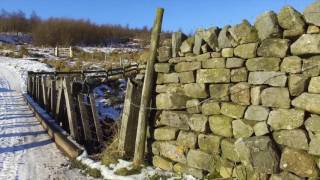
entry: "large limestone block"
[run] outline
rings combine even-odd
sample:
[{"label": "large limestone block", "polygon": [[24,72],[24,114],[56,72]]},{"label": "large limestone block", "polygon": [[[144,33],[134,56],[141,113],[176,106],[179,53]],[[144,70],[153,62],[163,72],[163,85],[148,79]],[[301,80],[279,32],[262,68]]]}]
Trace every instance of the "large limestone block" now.
[{"label": "large limestone block", "polygon": [[227,58],[226,63],[226,68],[238,68],[243,67],[243,65],[245,61],[244,59],[238,58]]},{"label": "large limestone block", "polygon": [[255,136],[262,136],[269,133],[269,129],[267,123],[264,121],[260,122],[259,122],[255,124],[253,128],[254,130]]},{"label": "large limestone block", "polygon": [[303,125],[304,119],[304,115],[305,115],[304,111],[295,109],[277,109],[270,112],[268,120],[268,124],[271,126],[273,130],[287,129],[289,130],[297,128]]},{"label": "large limestone block", "polygon": [[173,168],[174,172],[179,173],[183,173],[189,175],[191,175],[197,178],[202,179],[203,177],[203,172],[202,170],[190,167],[185,164],[180,163],[176,163],[178,164],[175,164]]},{"label": "large limestone block", "polygon": [[317,77],[312,77],[309,84],[308,88],[308,92],[311,93],[318,93],[319,95],[320,91],[320,78],[319,76]]},{"label": "large limestone block", "polygon": [[199,83],[226,83],[230,82],[230,69],[201,69],[197,71],[197,78],[196,82]]},{"label": "large limestone block", "polygon": [[242,23],[234,26],[229,29],[229,32],[235,41],[241,44],[251,43],[253,42],[257,42],[258,40],[258,35],[256,29],[253,27],[251,25],[247,20],[243,20]]},{"label": "large limestone block", "polygon": [[311,114],[311,117],[310,117],[306,120],[304,124],[308,132],[314,134],[320,134],[320,116],[313,114]]},{"label": "large limestone block", "polygon": [[232,161],[235,162],[239,162],[240,160],[235,148],[235,139],[233,139],[227,138],[229,139],[224,139],[221,141],[221,145],[222,157]]},{"label": "large limestone block", "polygon": [[200,106],[201,108],[200,101],[197,99],[190,99],[192,100],[188,100],[186,104],[187,112],[191,114],[193,114],[200,113],[201,111]]},{"label": "large limestone block", "polygon": [[297,149],[308,150],[309,147],[308,142],[307,135],[305,131],[301,129],[295,129],[291,130],[282,130],[273,132],[273,138],[277,144],[284,145],[293,148]]},{"label": "large limestone block", "polygon": [[187,53],[191,53],[193,50],[194,43],[195,39],[194,37],[190,37],[188,38],[182,42],[182,43],[180,47],[180,52],[184,54]]},{"label": "large limestone block", "polygon": [[248,59],[246,62],[246,66],[249,71],[278,71],[281,60],[280,58],[261,57],[260,57],[256,58]]},{"label": "large limestone block", "polygon": [[318,26],[310,25],[309,25],[307,29],[307,34],[316,34],[320,33],[320,28]]},{"label": "large limestone block", "polygon": [[302,61],[300,57],[296,56],[288,56],[290,57],[285,57],[282,62],[281,65],[281,70],[282,72],[293,73],[297,73],[301,72],[302,65]]},{"label": "large limestone block", "polygon": [[187,165],[194,168],[206,170],[210,170],[210,167],[214,164],[214,160],[212,156],[212,155],[209,154],[201,151],[199,150],[194,150],[192,149],[188,152],[187,157]]},{"label": "large limestone block", "polygon": [[194,149],[196,145],[197,141],[197,136],[194,132],[184,131],[180,131],[178,136],[177,139],[177,144],[186,148],[190,148]]},{"label": "large limestone block", "polygon": [[187,112],[183,111],[163,111],[160,116],[160,121],[156,123],[158,123],[158,125],[165,125],[171,127],[173,127],[185,130],[189,130],[188,122],[190,117],[190,116]]},{"label": "large limestone block", "polygon": [[166,127],[163,127],[155,129],[154,134],[155,141],[156,140],[175,140],[177,136],[178,129],[176,128]]},{"label": "large limestone block", "polygon": [[276,13],[272,11],[267,11],[269,12],[266,12],[257,17],[255,22],[254,25],[258,32],[259,39],[262,40],[269,38],[278,37],[282,36],[281,35],[281,32],[280,27],[279,27]]},{"label": "large limestone block", "polygon": [[180,47],[183,41],[186,40],[187,36],[181,32],[176,32],[172,34],[172,57],[177,57],[178,55],[179,50],[180,52]]},{"label": "large limestone block", "polygon": [[291,48],[291,53],[294,55],[308,55],[319,54],[320,52],[320,34],[303,34],[300,38],[293,43],[290,48]]},{"label": "large limestone block", "polygon": [[222,103],[221,112],[223,114],[229,117],[234,118],[242,118],[244,115],[245,109],[246,111],[246,106],[236,104],[232,103]]},{"label": "large limestone block", "polygon": [[186,95],[187,96],[193,98],[204,98],[208,97],[208,95],[205,84],[195,83],[191,83],[189,84],[185,84],[184,87],[184,91]]},{"label": "large limestone block", "polygon": [[201,46],[204,44],[203,35],[205,31],[204,29],[200,28],[198,29],[197,30],[195,34],[195,38],[193,50],[193,53],[197,55],[201,54]]},{"label": "large limestone block", "polygon": [[305,19],[307,23],[312,24],[318,26],[320,26],[320,16],[318,12],[320,12],[320,2],[317,1],[307,7],[304,11],[303,14]]},{"label": "large limestone block", "polygon": [[304,59],[303,60],[302,69],[303,75],[305,75],[307,77],[312,77],[319,76],[320,74],[320,56],[312,56],[312,57]]},{"label": "large limestone block", "polygon": [[249,44],[244,44],[237,46],[234,50],[234,55],[244,59],[247,59],[256,57],[258,45],[258,43],[247,43]]},{"label": "large limestone block", "polygon": [[259,121],[263,121],[267,120],[269,113],[269,108],[261,106],[253,105],[252,105],[248,107],[245,113],[245,119],[250,120]]},{"label": "large limestone block", "polygon": [[300,177],[288,172],[284,171],[279,174],[272,174],[269,180],[302,180],[304,179]]},{"label": "large limestone block", "polygon": [[201,150],[207,153],[212,154],[219,154],[220,152],[220,144],[222,137],[213,135],[209,135],[201,134],[198,137],[198,142],[200,150]]},{"label": "large limestone block", "polygon": [[248,78],[248,72],[246,68],[244,66],[243,68],[239,68],[233,69],[231,71],[231,82],[246,82]]},{"label": "large limestone block", "polygon": [[192,114],[188,122],[189,126],[190,126],[191,130],[198,132],[205,132],[206,130],[208,119],[208,117],[204,115],[200,114]]},{"label": "large limestone block", "polygon": [[156,96],[156,107],[159,109],[163,109],[167,110],[172,109],[181,109],[186,107],[186,103],[189,99],[189,98],[183,95],[172,93],[161,93]]},{"label": "large limestone block", "polygon": [[238,164],[240,165],[234,165],[234,168],[232,174],[232,178],[238,180],[266,180],[268,179],[268,175],[264,173],[259,173],[255,171],[255,170],[250,167],[246,166],[242,164]]},{"label": "large limestone block", "polygon": [[286,38],[295,37],[299,36],[303,34],[305,30],[304,31],[305,24],[304,20],[301,14],[291,6],[286,6],[282,8],[278,14],[278,21],[280,26],[284,29],[283,36],[284,37]]},{"label": "large limestone block", "polygon": [[177,73],[167,73],[169,74],[163,73],[158,73],[157,80],[157,82],[155,83],[160,84],[176,83],[179,83],[179,74]]},{"label": "large limestone block", "polygon": [[167,46],[161,46],[163,47],[159,47],[158,50],[158,62],[167,62],[172,56],[171,47]]},{"label": "large limestone block", "polygon": [[302,150],[298,150],[289,148],[285,148],[282,153],[280,164],[280,168],[286,171],[288,171],[302,177],[316,177],[319,175],[319,171],[317,168],[314,157],[313,157],[306,152]]},{"label": "large limestone block", "polygon": [[191,71],[201,69],[201,62],[182,62],[175,65],[175,70],[176,72],[180,72]]},{"label": "large limestone block", "polygon": [[219,48],[223,49],[221,48],[224,48],[235,47],[237,44],[230,34],[228,30],[229,30],[231,26],[228,25],[224,27],[223,28],[220,32],[218,38],[218,40]]},{"label": "large limestone block", "polygon": [[210,58],[210,59],[203,61],[202,62],[202,67],[206,69],[212,69],[221,68],[225,68],[225,58]]},{"label": "large limestone block", "polygon": [[209,123],[211,131],[215,134],[220,136],[227,137],[232,137],[232,123],[233,119],[229,117],[222,115],[214,115],[209,117]]},{"label": "large limestone block", "polygon": [[304,93],[294,99],[292,102],[292,105],[296,107],[307,111],[313,113],[320,114],[320,94],[314,94]]},{"label": "large limestone block", "polygon": [[267,39],[263,40],[257,51],[258,56],[269,57],[276,57],[283,58],[286,56],[289,46],[289,40],[285,39],[270,38],[272,39]]},{"label": "large limestone block", "polygon": [[182,146],[180,146],[173,143],[175,142],[164,141],[166,142],[161,142],[159,145],[159,151],[161,156],[168,158],[176,162],[179,162],[185,164],[187,161],[187,157],[186,159],[185,153],[186,149]]},{"label": "large limestone block", "polygon": [[154,67],[155,68],[155,72],[169,73],[170,69],[170,66],[172,66],[168,63],[156,63]]},{"label": "large limestone block", "polygon": [[249,105],[250,103],[250,85],[246,82],[240,82],[231,87],[230,90],[231,101],[237,104],[244,105]]},{"label": "large limestone block", "polygon": [[267,136],[256,136],[258,137],[253,137],[242,139],[237,140],[235,144],[235,149],[238,154],[241,161],[244,165],[250,168],[254,169],[255,172],[260,173],[273,174],[279,172],[279,156],[276,150],[275,145],[271,139]]},{"label": "large limestone block", "polygon": [[256,85],[260,85],[264,84],[278,87],[284,87],[286,84],[287,80],[287,76],[282,72],[266,71],[258,71],[256,72],[250,72],[249,75],[248,80],[249,84]]},{"label": "large limestone block", "polygon": [[275,88],[271,87],[273,88],[267,88],[262,91],[261,95],[261,99],[262,105],[267,107],[284,108],[290,108],[290,101],[289,92],[287,88]]},{"label": "large limestone block", "polygon": [[213,115],[220,114],[220,106],[218,102],[210,101],[206,102],[204,102],[201,107],[201,110],[202,114],[207,115]]},{"label": "large limestone block", "polygon": [[298,96],[304,92],[306,88],[307,84],[307,83],[308,78],[301,74],[291,74],[288,79],[288,85],[289,91],[291,96]]},{"label": "large limestone block", "polygon": [[187,72],[182,72],[178,73],[179,78],[179,82],[182,84],[190,83],[194,83],[195,81],[195,77],[193,76],[195,76],[193,71],[189,71]]},{"label": "large limestone block", "polygon": [[159,156],[154,156],[152,161],[154,166],[166,171],[172,171],[173,169],[173,162],[167,160]]},{"label": "large limestone block", "polygon": [[210,48],[211,49],[214,51],[216,51],[218,47],[218,39],[219,29],[217,27],[214,27],[210,28],[204,31],[202,35],[202,38],[205,42]]},{"label": "large limestone block", "polygon": [[254,132],[251,126],[243,122],[243,121],[239,119],[237,120],[232,121],[232,124],[233,134],[235,138],[246,138],[250,137],[253,133]]},{"label": "large limestone block", "polygon": [[211,100],[222,101],[229,101],[229,92],[230,84],[212,84],[209,86],[210,96],[213,99]]},{"label": "large limestone block", "polygon": [[250,92],[251,96],[251,104],[254,105],[260,105],[261,103],[261,94],[262,90],[266,87],[262,86],[256,86],[252,87]]},{"label": "large limestone block", "polygon": [[183,95],[185,94],[183,89],[183,85],[181,84],[167,84],[163,85],[157,85],[156,88],[156,92],[159,93],[174,93],[178,94]]},{"label": "large limestone block", "polygon": [[224,48],[224,50],[223,48],[221,52],[222,56],[223,57],[228,58],[233,57],[234,52],[234,48]]},{"label": "large limestone block", "polygon": [[308,153],[316,156],[320,156],[320,134],[316,134],[316,135],[311,137],[310,145]]}]

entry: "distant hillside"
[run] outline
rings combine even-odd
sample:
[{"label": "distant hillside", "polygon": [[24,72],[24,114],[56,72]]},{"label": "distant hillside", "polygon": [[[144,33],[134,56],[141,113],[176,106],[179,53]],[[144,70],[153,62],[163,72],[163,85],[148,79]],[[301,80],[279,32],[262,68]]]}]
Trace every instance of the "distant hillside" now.
[{"label": "distant hillside", "polygon": [[[113,25],[109,24],[103,25],[98,25],[87,20],[77,20],[65,18],[50,18],[46,20],[42,19],[34,13],[28,18],[22,11],[14,12],[9,12],[2,10],[0,14],[0,32],[11,33],[29,34],[32,38],[32,44],[37,45],[55,46],[58,45],[63,46],[76,45],[89,46],[106,45],[116,43],[123,43],[127,42],[131,39],[140,39],[143,46],[148,43],[150,36],[150,31],[147,27],[141,28],[131,28],[118,25]],[[0,36],[0,41],[7,42],[6,37],[8,36]],[[21,36],[15,36],[18,38]]]}]

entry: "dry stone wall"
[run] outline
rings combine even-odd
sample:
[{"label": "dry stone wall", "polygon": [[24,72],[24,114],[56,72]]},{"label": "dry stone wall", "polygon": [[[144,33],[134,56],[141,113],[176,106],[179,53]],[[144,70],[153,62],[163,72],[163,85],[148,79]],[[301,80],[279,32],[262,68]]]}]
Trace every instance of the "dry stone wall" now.
[{"label": "dry stone wall", "polygon": [[264,13],[256,19],[254,26],[245,20],[239,24],[222,28],[198,29],[194,36],[188,37],[181,32],[173,33],[172,38],[172,46],[159,48],[159,58],[154,67],[157,73],[156,90],[156,106],[158,110],[153,137],[155,141],[152,145],[153,159],[154,166],[167,170],[189,174],[199,178],[207,176],[227,178],[232,177],[239,179],[270,179],[274,180],[301,179],[319,177],[320,155],[320,8],[320,1],[309,6],[302,14],[290,6],[285,7],[277,14],[271,11]]}]

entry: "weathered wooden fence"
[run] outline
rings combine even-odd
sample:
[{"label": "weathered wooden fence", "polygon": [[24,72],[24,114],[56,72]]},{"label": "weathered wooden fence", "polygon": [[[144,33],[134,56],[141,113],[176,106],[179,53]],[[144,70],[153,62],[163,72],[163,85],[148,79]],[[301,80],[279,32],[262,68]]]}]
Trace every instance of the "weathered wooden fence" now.
[{"label": "weathered wooden fence", "polygon": [[56,123],[72,136],[78,143],[90,146],[98,144],[103,145],[104,137],[101,125],[102,121],[98,117],[96,106],[95,97],[93,90],[95,86],[93,81],[97,79],[102,78],[106,81],[122,78],[127,78],[135,75],[139,72],[138,65],[130,65],[130,66],[119,68],[115,68],[103,71],[86,71],[64,72],[28,72],[28,80],[27,91],[29,96],[33,98],[34,101],[44,109],[55,119]]}]

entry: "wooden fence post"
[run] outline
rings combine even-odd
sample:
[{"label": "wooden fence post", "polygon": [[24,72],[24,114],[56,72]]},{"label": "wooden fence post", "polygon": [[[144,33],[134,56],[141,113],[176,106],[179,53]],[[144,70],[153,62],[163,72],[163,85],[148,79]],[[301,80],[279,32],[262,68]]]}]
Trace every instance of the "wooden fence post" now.
[{"label": "wooden fence post", "polygon": [[151,51],[150,58],[147,64],[144,82],[142,92],[139,114],[137,132],[135,147],[134,159],[133,163],[136,165],[139,165],[143,163],[144,159],[145,146],[146,138],[147,123],[148,113],[147,107],[149,107],[153,88],[154,78],[154,65],[157,58],[157,52],[160,36],[163,16],[164,10],[163,8],[158,8],[157,11],[156,18],[154,23],[153,30],[151,36]]},{"label": "wooden fence post", "polygon": [[[132,156],[134,152],[135,146],[135,141],[136,137],[138,120],[137,118],[139,110],[138,106],[139,106],[141,95],[141,90],[140,86],[136,85],[133,84],[130,79],[128,79],[126,93],[122,115],[121,126],[120,132],[119,139],[118,149],[121,154],[121,156]],[[135,104],[136,106],[132,105]]]},{"label": "wooden fence post", "polygon": [[50,96],[50,109],[53,116],[55,116],[55,110],[56,110],[55,106],[57,101],[55,100],[57,100],[56,93],[56,77],[51,77],[51,82],[50,87],[51,85],[50,91],[51,89]]},{"label": "wooden fence post", "polygon": [[41,85],[42,89],[41,87],[42,92],[43,104],[44,110],[45,108],[48,112],[47,105],[47,90],[46,81],[46,77],[43,75],[41,78]]},{"label": "wooden fence post", "polygon": [[62,80],[60,79],[56,79],[57,96],[57,99],[55,107],[55,111],[54,116],[56,120],[58,120],[61,109],[61,103],[63,91]]},{"label": "wooden fence post", "polygon": [[94,120],[95,128],[97,136],[98,142],[102,143],[103,141],[103,134],[100,121],[99,120],[96,108],[95,98],[93,93],[90,93],[89,96],[90,103],[92,111],[93,119]]},{"label": "wooden fence post", "polygon": [[64,77],[63,84],[64,93],[65,97],[66,105],[68,120],[70,131],[70,135],[76,139],[77,140],[79,140],[78,124],[77,121],[75,111],[73,98],[71,93],[71,89],[70,78],[68,77]]},{"label": "wooden fence post", "polygon": [[89,123],[89,118],[87,108],[83,101],[84,95],[79,93],[77,98],[78,98],[79,107],[82,123],[83,128],[84,132],[84,137],[86,142],[90,142],[92,141],[92,137]]}]

